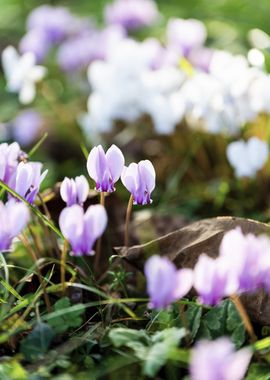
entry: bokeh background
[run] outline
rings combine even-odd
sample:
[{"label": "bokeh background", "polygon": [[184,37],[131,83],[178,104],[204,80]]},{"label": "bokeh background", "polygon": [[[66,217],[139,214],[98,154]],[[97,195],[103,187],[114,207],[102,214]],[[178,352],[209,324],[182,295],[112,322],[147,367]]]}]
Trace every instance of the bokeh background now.
[{"label": "bokeh background", "polygon": [[[130,160],[134,159],[149,158],[156,164],[157,172],[158,186],[154,196],[155,212],[182,215],[190,219],[195,219],[222,214],[253,217],[262,220],[268,220],[270,215],[269,180],[270,167],[266,167],[261,175],[255,179],[236,179],[226,159],[225,149],[230,138],[190,130],[183,126],[181,130],[171,136],[157,136],[150,132],[145,134],[139,131],[137,136],[121,146]],[[49,130],[49,136],[37,153],[35,157],[43,161],[50,170],[46,186],[53,186],[56,181],[61,181],[65,175],[72,176],[86,172],[82,148],[90,149],[94,141],[86,140],[78,126],[77,115],[86,105],[89,90],[87,84],[74,87],[74,80],[70,80],[51,62],[48,76],[39,88],[41,96],[37,97],[33,106],[39,110],[46,119],[44,130]],[[246,54],[250,46],[248,34],[251,29],[258,28],[270,34],[270,21],[269,17],[270,5],[268,0],[253,1],[249,0],[157,0],[163,19],[151,28],[151,36],[163,39],[167,22],[170,17],[195,18],[204,22],[208,30],[207,46],[225,50],[239,54]],[[8,45],[16,46],[26,30],[25,24],[28,14],[36,7],[43,4],[66,7],[79,16],[92,17],[102,26],[103,7],[111,1],[99,0],[40,1],[34,0],[0,0],[0,52]],[[0,122],[5,123],[14,118],[22,108],[16,97],[4,91],[5,79],[1,73],[0,82]],[[255,134],[267,140],[270,134],[268,117],[263,116],[249,127],[246,137]],[[121,144],[116,132],[103,139],[107,145],[113,142]],[[149,36],[149,30],[142,30],[135,34],[139,40]],[[124,201],[126,192],[122,191]],[[138,122],[144,124],[144,120]]]}]

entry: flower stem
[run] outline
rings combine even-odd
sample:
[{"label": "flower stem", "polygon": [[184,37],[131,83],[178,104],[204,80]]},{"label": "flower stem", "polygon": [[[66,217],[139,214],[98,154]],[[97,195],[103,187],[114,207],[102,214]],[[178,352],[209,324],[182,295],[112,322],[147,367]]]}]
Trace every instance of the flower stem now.
[{"label": "flower stem", "polygon": [[131,195],[129,199],[129,200],[126,213],[125,230],[124,244],[127,248],[129,244],[129,225],[131,217],[133,202],[133,196]]},{"label": "flower stem", "polygon": [[248,315],[238,295],[235,294],[230,297],[230,298],[234,304],[240,316],[241,317],[245,328],[250,337],[251,341],[253,342],[257,341],[257,337],[256,336],[252,325]]},{"label": "flower stem", "polygon": [[[100,260],[101,248],[101,244],[102,238],[100,237],[97,242],[96,247],[95,262],[94,264],[95,270],[98,270]],[[106,193],[102,192],[100,194],[100,205],[104,206],[105,208],[105,194]]]},{"label": "flower stem", "polygon": [[66,264],[66,260],[68,244],[67,240],[64,240],[64,243],[63,248],[61,254],[61,280],[63,296],[65,293],[65,280]]}]

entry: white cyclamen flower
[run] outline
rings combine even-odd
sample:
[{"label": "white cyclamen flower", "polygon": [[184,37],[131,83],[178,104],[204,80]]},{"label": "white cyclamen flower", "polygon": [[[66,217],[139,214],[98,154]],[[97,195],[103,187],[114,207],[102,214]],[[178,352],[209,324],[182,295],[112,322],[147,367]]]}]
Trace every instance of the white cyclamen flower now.
[{"label": "white cyclamen flower", "polygon": [[7,88],[9,92],[19,93],[19,99],[22,104],[27,104],[31,103],[34,99],[36,94],[35,83],[43,79],[46,73],[46,68],[42,66],[35,64],[36,60],[34,54],[30,52],[26,53],[21,56],[19,55],[14,47],[10,46],[6,47],[2,54],[2,63],[4,71],[5,76],[7,80]]},{"label": "white cyclamen flower", "polygon": [[261,169],[267,161],[269,153],[269,148],[266,142],[261,140],[256,137],[252,137],[246,142],[241,140],[230,143],[227,148],[227,157],[229,162],[234,169],[237,177],[254,177],[257,171]]}]

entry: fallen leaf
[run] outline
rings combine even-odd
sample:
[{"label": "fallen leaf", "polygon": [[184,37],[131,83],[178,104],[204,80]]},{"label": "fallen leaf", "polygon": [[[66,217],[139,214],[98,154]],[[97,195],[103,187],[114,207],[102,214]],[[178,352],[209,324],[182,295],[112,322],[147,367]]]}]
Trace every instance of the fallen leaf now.
[{"label": "fallen leaf", "polygon": [[[139,270],[143,271],[144,265],[147,258],[154,254],[159,255],[166,256],[179,268],[193,268],[201,254],[204,253],[214,258],[218,256],[220,243],[223,237],[226,232],[240,226],[244,234],[251,233],[258,235],[263,234],[270,235],[270,226],[264,223],[258,222],[253,220],[227,216],[202,220],[191,224],[185,227],[145,244],[133,246],[129,248],[123,247],[114,248],[118,255]],[[251,319],[254,321],[264,325],[270,325],[270,296],[265,292],[261,290],[253,294],[244,294],[241,298]]]}]

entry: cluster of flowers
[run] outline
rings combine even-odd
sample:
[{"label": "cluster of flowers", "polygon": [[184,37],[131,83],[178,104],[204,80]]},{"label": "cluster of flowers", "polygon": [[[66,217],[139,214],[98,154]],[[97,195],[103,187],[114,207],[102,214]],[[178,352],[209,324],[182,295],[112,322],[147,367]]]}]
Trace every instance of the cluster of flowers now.
[{"label": "cluster of flowers", "polygon": [[[82,175],[73,179],[65,178],[61,185],[60,194],[67,206],[61,213],[59,223],[63,235],[69,242],[75,255],[93,254],[93,246],[95,242],[103,233],[107,224],[107,215],[103,205],[90,206],[84,213],[83,205],[89,195],[89,185],[87,179]],[[138,164],[132,163],[126,168],[124,157],[120,149],[113,144],[105,154],[101,144],[91,150],[87,162],[87,169],[90,176],[95,182],[97,191],[107,193],[115,191],[115,183],[121,178],[123,184],[132,195],[133,204],[144,205],[151,203],[151,194],[155,187],[155,169],[149,160],[140,161]],[[38,162],[26,162],[27,157],[18,144],[15,142],[9,145],[5,143],[0,144],[0,179],[19,195],[29,203],[33,204],[38,193],[42,182],[46,176],[48,171],[41,172],[42,164]],[[10,199],[6,204],[0,203],[0,218],[3,222],[0,229],[0,250],[9,250],[13,238],[20,233],[29,221],[29,212],[27,206],[9,194]]]},{"label": "cluster of flowers", "polygon": [[[105,28],[101,30],[97,29],[92,20],[76,17],[66,8],[43,5],[35,9],[29,16],[27,22],[28,31],[21,41],[19,50],[24,55],[20,56],[12,46],[5,49],[2,56],[3,66],[7,80],[8,91],[19,93],[19,100],[25,104],[30,103],[35,97],[35,83],[41,80],[46,73],[46,68],[35,63],[44,61],[51,47],[58,45],[57,56],[60,67],[66,71],[74,71],[88,68],[88,77],[91,88],[86,114],[77,116],[87,135],[111,130],[115,121],[122,120],[129,123],[137,120],[143,115],[149,115],[157,133],[167,134],[173,132],[176,125],[184,120],[192,127],[203,129],[212,133],[225,133],[233,136],[239,133],[243,125],[254,120],[262,113],[270,113],[270,94],[269,90],[270,76],[264,71],[264,57],[259,49],[251,49],[247,57],[205,47],[207,32],[203,23],[193,19],[170,19],[167,24],[165,44],[154,38],[148,38],[143,41],[137,41],[130,32],[146,26],[151,26],[161,19],[155,2],[151,0],[116,0],[104,9]],[[268,157],[268,143],[253,138],[246,143],[242,140],[231,143],[226,151],[228,159],[238,177],[253,177],[264,165]],[[40,125],[29,118],[35,132]]]},{"label": "cluster of flowers", "polygon": [[[133,204],[140,205],[145,205],[151,203],[151,194],[155,186],[155,171],[152,163],[148,160],[140,161],[138,164],[132,163],[126,168],[124,156],[119,148],[113,145],[105,153],[101,145],[91,149],[87,162],[87,168],[89,175],[95,182],[95,188],[98,192],[105,193],[110,193],[115,191],[115,183],[121,178],[123,184],[131,194],[133,200]],[[62,232],[65,238],[70,242],[72,249],[74,255],[91,255],[94,253],[92,249],[95,242],[103,233],[107,224],[107,215],[103,205],[98,205],[90,206],[84,214],[83,204],[86,200],[89,192],[89,187],[87,179],[82,175],[73,179],[65,178],[61,185],[60,192],[62,199],[66,202],[67,206],[61,213],[59,223]]]},{"label": "cluster of flowers", "polygon": [[[239,227],[225,234],[220,247],[220,255],[215,259],[202,254],[199,258],[194,270],[188,269],[177,270],[173,263],[165,257],[153,256],[146,262],[145,273],[147,280],[147,290],[150,297],[149,307],[159,309],[166,308],[173,302],[185,296],[193,285],[198,294],[200,303],[208,305],[217,305],[224,297],[247,292],[253,292],[261,288],[270,291],[269,277],[270,273],[270,239],[265,236],[244,235]],[[223,337],[211,342],[206,340],[199,341],[192,350],[190,365],[191,380],[218,380],[222,379],[239,380],[243,379],[252,356],[252,349],[244,348],[236,352],[233,344],[228,338]]]},{"label": "cluster of flowers", "polygon": [[[199,294],[201,303],[216,305],[224,296],[245,291],[254,291],[261,286],[270,289],[269,279],[270,267],[270,242],[268,238],[251,235],[244,236],[239,228],[229,232],[224,236],[220,250],[220,256],[216,259],[212,259],[202,254],[194,270],[186,269],[177,270],[168,259],[155,256],[148,260],[145,267],[145,272],[147,279],[147,288],[151,299],[150,306],[154,308],[165,308],[171,303],[187,294],[193,285]],[[87,198],[89,191],[89,185],[87,179],[82,175],[73,179],[65,178],[61,185],[60,193],[67,206],[61,213],[59,221],[61,231],[70,244],[74,255],[92,255],[94,242],[103,234],[107,224],[107,215],[103,205],[97,205],[91,206],[84,212],[83,205]],[[113,145],[105,152],[100,145],[91,150],[87,162],[87,168],[89,175],[96,183],[96,190],[100,192],[115,192],[115,184],[121,176],[122,182],[131,194],[134,204],[143,205],[151,203],[151,194],[155,186],[155,169],[149,160],[132,163],[126,168],[124,157],[120,149]],[[222,379],[241,380],[245,373],[252,355],[251,349],[245,348],[235,353],[233,344],[226,338],[221,338],[213,342],[200,341],[192,351],[190,371],[192,380],[218,380]],[[26,162],[26,156],[17,143],[0,145],[0,180],[7,184],[29,203],[33,203],[47,171],[41,172],[42,163],[36,162]],[[0,202],[0,250],[4,251],[10,249],[13,239],[21,233],[29,221],[30,217],[29,211],[26,205],[17,199],[11,197],[7,203]]]},{"label": "cluster of flowers", "polygon": [[221,243],[219,256],[214,259],[204,254],[201,254],[193,270],[189,269],[182,269],[178,270],[166,257],[153,256],[146,262],[145,269],[145,273],[147,280],[147,290],[150,297],[150,307],[159,309],[168,307],[173,302],[185,296],[193,286],[198,294],[200,303],[208,305],[216,305],[225,297],[246,292],[254,292],[259,289],[263,288],[270,292],[270,239],[265,236],[256,236],[252,234],[244,235],[239,227],[230,231],[225,234]]},{"label": "cluster of flowers", "polygon": [[[5,143],[0,144],[0,180],[6,184],[19,195],[31,204],[33,203],[38,193],[41,184],[47,174],[47,169],[41,174],[42,166],[41,162],[26,162],[27,155],[23,152],[22,152],[18,143],[15,142],[9,145]],[[10,249],[12,241],[26,226],[30,218],[29,211],[26,205],[10,195],[9,194],[9,199],[6,203],[0,202],[0,217],[1,221],[0,236],[0,250],[6,250]]]},{"label": "cluster of flowers", "polygon": [[92,19],[80,18],[70,13],[68,9],[61,7],[54,7],[47,5],[40,6],[31,12],[27,20],[27,33],[22,39],[19,46],[21,53],[32,52],[34,53],[38,62],[42,62],[48,54],[51,47],[58,45],[57,60],[61,68],[66,71],[72,71],[84,68],[94,60],[99,59],[106,59],[108,50],[116,43],[125,36],[128,31],[151,25],[159,18],[159,14],[155,2],[151,0],[119,0],[112,4],[104,8],[104,15],[105,27],[102,31],[98,29]]}]

